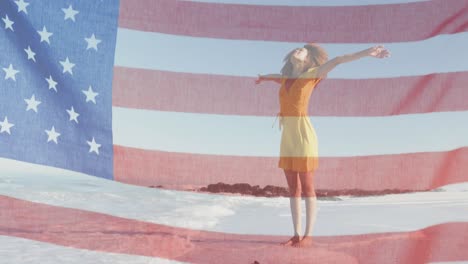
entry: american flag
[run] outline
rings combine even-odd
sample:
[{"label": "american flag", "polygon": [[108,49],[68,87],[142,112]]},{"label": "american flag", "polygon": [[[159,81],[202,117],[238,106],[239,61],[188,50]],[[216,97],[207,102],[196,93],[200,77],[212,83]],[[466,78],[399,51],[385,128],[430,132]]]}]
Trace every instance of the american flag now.
[{"label": "american flag", "polygon": [[[324,0],[316,1],[296,0],[206,0],[192,1],[158,0],[43,1],[35,0],[0,0],[0,68],[0,154],[4,175],[0,187],[0,233],[2,246],[11,243],[11,238],[26,239],[14,243],[25,248],[42,247],[59,255],[70,249],[71,261],[145,263],[173,262],[206,263],[378,263],[414,263],[468,261],[467,219],[463,216],[418,223],[410,228],[385,228],[352,233],[338,227],[347,220],[337,221],[337,230],[317,237],[320,244],[310,251],[277,246],[285,237],[276,233],[260,234],[247,224],[233,223],[206,229],[209,213],[230,216],[229,205],[235,201],[247,207],[255,203],[220,195],[193,196],[176,190],[219,182],[287,186],[283,173],[277,166],[280,133],[271,127],[278,109],[278,87],[275,83],[254,84],[257,74],[278,72],[284,55],[294,48],[312,41],[322,44],[333,57],[382,43],[393,53],[387,61],[365,59],[340,66],[321,82],[311,98],[309,112],[319,138],[320,166],[316,173],[316,189],[381,191],[389,189],[399,190],[428,191],[447,185],[468,182],[468,93],[466,87],[468,80],[468,1],[464,0]],[[12,260],[4,263],[26,263],[28,250],[23,258],[13,257],[14,250],[6,246],[0,252]],[[174,189],[168,192],[146,188],[157,184]],[[137,204],[147,199],[160,209],[146,208]],[[58,195],[47,196],[48,188],[66,190]],[[123,254],[117,260],[99,253]],[[11,172],[13,167],[22,167],[20,176]],[[93,176],[111,181],[82,180]],[[83,190],[84,196],[74,197],[75,190]],[[466,198],[460,198],[459,207],[466,206]],[[51,179],[62,184],[46,186]],[[134,200],[123,200],[126,195]]]}]

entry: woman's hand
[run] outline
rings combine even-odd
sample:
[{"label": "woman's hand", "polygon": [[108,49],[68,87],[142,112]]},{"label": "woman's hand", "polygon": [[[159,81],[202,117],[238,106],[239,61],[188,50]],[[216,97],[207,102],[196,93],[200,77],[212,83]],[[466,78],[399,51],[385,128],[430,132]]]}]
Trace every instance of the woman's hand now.
[{"label": "woman's hand", "polygon": [[384,58],[390,56],[390,52],[381,45],[379,45],[355,53],[339,56],[333,59],[328,61],[322,65],[318,67],[317,74],[317,78],[325,78],[330,71],[334,69],[337,65],[353,61],[369,56],[379,58]]},{"label": "woman's hand", "polygon": [[259,74],[258,73],[258,77],[256,81],[255,80],[255,84],[260,84],[263,80],[264,82],[264,76],[263,76]]},{"label": "woman's hand", "polygon": [[390,52],[381,45],[379,45],[370,48],[366,50],[365,49],[365,53],[369,56],[379,58],[383,58],[388,57],[390,56]]}]

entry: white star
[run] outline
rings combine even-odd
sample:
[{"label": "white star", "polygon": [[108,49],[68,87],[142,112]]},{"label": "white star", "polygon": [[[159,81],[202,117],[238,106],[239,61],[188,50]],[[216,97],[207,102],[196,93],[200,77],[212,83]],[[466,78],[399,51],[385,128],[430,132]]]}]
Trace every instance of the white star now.
[{"label": "white star", "polygon": [[29,45],[27,49],[25,49],[23,50],[27,53],[28,59],[28,60],[30,59],[34,61],[34,62],[36,61],[34,55],[35,57],[36,53],[34,53],[31,49]]},{"label": "white star", "polygon": [[16,81],[15,75],[18,73],[19,73],[19,71],[14,69],[11,63],[9,66],[9,68],[3,68],[3,70],[4,70],[6,74],[5,76],[5,80],[9,79],[10,78],[15,81]]},{"label": "white star", "polygon": [[13,27],[11,26],[15,23],[9,19],[7,14],[6,16],[5,14],[5,18],[2,18],[3,22],[4,20],[5,25],[5,29],[11,29],[9,30],[14,31]]},{"label": "white star", "polygon": [[48,138],[47,142],[53,141],[57,144],[58,143],[57,140],[58,136],[62,135],[61,134],[55,131],[55,129],[53,125],[51,130],[45,130],[46,134],[47,132]]},{"label": "white star", "polygon": [[91,101],[95,104],[96,104],[95,97],[99,94],[93,91],[91,86],[89,86],[89,89],[87,91],[83,90],[82,91],[86,96],[86,102]]},{"label": "white star", "polygon": [[68,57],[67,56],[65,61],[60,61],[60,63],[63,67],[63,73],[66,73],[67,72],[71,74],[72,75],[73,75],[72,68],[76,65],[70,62]]},{"label": "white star", "polygon": [[87,141],[87,142],[90,147],[89,153],[94,152],[99,155],[99,149],[101,146],[101,144],[97,144],[95,141],[94,137],[93,137],[91,142],[89,141]]},{"label": "white star", "polygon": [[1,130],[0,128],[0,133],[7,132],[5,133],[11,134],[10,132],[10,128],[14,126],[14,124],[8,122],[8,120],[6,116],[3,122],[0,122]]},{"label": "white star", "polygon": [[73,106],[72,106],[70,110],[66,110],[70,116],[70,119],[68,120],[72,121],[72,120],[76,122],[77,123],[78,123],[77,116],[78,118],[79,114],[75,112]]},{"label": "white star", "polygon": [[62,8],[62,10],[65,14],[64,20],[71,19],[73,21],[75,21],[75,15],[79,13],[79,11],[75,10],[74,11],[71,4],[68,8],[69,9]]},{"label": "white star", "polygon": [[29,4],[28,2],[24,2],[24,0],[19,0],[15,1],[15,2],[18,7],[18,12],[21,12],[22,11],[27,14],[27,10],[26,8]]},{"label": "white star", "polygon": [[41,38],[40,42],[46,41],[44,42],[46,42],[50,45],[49,37],[53,35],[53,33],[47,31],[46,27],[44,25],[42,31],[37,31],[39,34]]},{"label": "white star", "polygon": [[57,93],[57,87],[56,89],[57,82],[54,81],[50,75],[49,78],[46,78],[47,83],[48,81],[49,88],[48,86],[49,90],[51,89],[54,89]]},{"label": "white star", "polygon": [[96,39],[94,34],[94,32],[90,38],[85,38],[85,40],[87,43],[87,50],[91,48],[95,49],[96,50],[98,49],[97,45],[102,41],[100,39]]},{"label": "white star", "polygon": [[37,113],[38,109],[37,111],[37,106],[41,103],[40,101],[36,101],[35,96],[36,95],[31,95],[33,96],[29,99],[25,99],[23,100],[27,103],[27,107],[26,111],[31,110],[32,110]]}]

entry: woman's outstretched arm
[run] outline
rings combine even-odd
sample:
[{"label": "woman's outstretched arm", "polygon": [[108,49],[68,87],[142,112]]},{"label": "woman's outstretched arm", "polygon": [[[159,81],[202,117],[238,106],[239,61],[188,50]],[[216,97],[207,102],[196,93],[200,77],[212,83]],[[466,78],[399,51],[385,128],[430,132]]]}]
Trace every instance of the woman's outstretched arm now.
[{"label": "woman's outstretched arm", "polygon": [[391,53],[382,46],[376,46],[361,51],[356,53],[348,54],[340,56],[328,61],[324,64],[318,67],[317,72],[317,78],[325,78],[330,71],[334,69],[338,65],[344,63],[349,62],[365,57],[369,56],[379,58],[384,58],[389,56]]},{"label": "woman's outstretched arm", "polygon": [[281,83],[281,79],[284,77],[280,74],[269,74],[265,75],[258,75],[258,78],[255,83],[258,84],[263,81],[274,81],[278,83]]}]

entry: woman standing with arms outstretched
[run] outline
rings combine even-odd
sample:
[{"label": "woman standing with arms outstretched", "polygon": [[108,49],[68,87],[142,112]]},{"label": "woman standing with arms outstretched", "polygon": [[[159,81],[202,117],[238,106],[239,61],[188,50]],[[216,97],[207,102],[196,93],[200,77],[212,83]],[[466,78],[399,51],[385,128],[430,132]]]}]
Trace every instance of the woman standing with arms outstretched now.
[{"label": "woman standing with arms outstretched", "polygon": [[[356,53],[340,56],[329,61],[325,49],[315,44],[307,44],[303,47],[294,49],[284,59],[285,63],[280,74],[258,75],[257,85],[262,81],[275,81],[281,84],[279,92],[280,110],[280,129],[282,126],[282,132],[278,167],[284,170],[290,194],[290,203],[294,232],[294,236],[281,245],[291,245],[295,247],[303,247],[310,246],[312,242],[312,230],[316,217],[316,197],[314,187],[314,172],[318,167],[318,145],[316,133],[309,119],[307,111],[310,96],[317,85],[330,71],[340,64],[356,60],[368,56],[379,58],[389,57],[389,52],[382,46],[372,47]],[[302,240],[299,233],[301,229],[301,196],[304,196],[306,204],[306,228]]]}]

